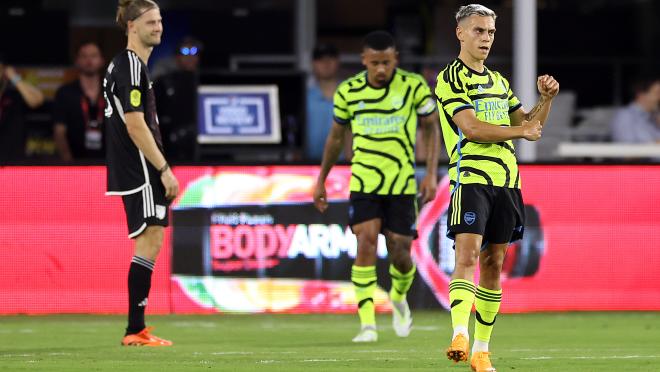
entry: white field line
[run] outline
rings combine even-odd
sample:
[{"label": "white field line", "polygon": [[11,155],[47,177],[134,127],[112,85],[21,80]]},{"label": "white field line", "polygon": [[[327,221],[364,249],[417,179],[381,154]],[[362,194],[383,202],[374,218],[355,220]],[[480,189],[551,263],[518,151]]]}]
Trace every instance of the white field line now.
[{"label": "white field line", "polygon": [[553,356],[555,357],[547,356],[530,357],[518,358],[524,360],[550,360],[554,359],[577,360],[597,360],[620,359],[649,359],[660,358],[660,355],[613,355],[611,356],[583,356],[565,357],[561,357]]}]

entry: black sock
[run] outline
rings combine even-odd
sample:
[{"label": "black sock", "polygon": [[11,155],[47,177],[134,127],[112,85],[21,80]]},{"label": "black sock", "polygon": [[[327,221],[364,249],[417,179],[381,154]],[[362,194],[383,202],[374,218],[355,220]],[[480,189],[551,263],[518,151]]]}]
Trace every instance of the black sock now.
[{"label": "black sock", "polygon": [[129,305],[128,318],[128,326],[126,330],[126,334],[135,334],[141,332],[145,327],[144,315],[147,304],[147,300],[151,285],[151,279],[154,262],[138,256],[134,256],[131,263],[129,271],[128,280]]}]

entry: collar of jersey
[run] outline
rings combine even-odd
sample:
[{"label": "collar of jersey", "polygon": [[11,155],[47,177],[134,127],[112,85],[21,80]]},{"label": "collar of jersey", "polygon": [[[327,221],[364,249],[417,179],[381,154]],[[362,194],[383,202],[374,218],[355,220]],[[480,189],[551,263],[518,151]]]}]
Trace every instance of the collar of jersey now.
[{"label": "collar of jersey", "polygon": [[456,58],[457,61],[461,64],[473,74],[480,76],[487,76],[488,74],[488,70],[486,66],[484,64],[484,70],[483,72],[479,72],[471,68],[466,64],[459,58]]},{"label": "collar of jersey", "polygon": [[131,53],[135,55],[142,63],[146,65],[147,64],[143,62],[141,58],[134,50],[127,48],[126,47],[126,51],[129,53]]},{"label": "collar of jersey", "polygon": [[380,89],[384,89],[388,87],[394,79],[397,74],[399,69],[397,68],[396,68],[391,77],[389,81],[381,87],[378,87],[371,85],[368,79],[368,71],[366,71],[364,72],[365,76],[365,79],[367,84],[370,88],[378,90]]}]

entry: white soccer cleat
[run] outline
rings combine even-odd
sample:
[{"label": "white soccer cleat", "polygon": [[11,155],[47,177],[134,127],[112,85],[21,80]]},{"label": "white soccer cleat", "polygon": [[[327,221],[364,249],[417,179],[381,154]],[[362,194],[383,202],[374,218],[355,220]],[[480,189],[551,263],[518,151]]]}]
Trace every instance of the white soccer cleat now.
[{"label": "white soccer cleat", "polygon": [[374,327],[368,326],[369,327],[362,328],[358,334],[358,335],[353,338],[352,342],[358,343],[362,343],[375,342],[378,340],[378,335],[376,330]]},{"label": "white soccer cleat", "polygon": [[399,302],[392,302],[392,324],[396,334],[399,337],[407,337],[410,333],[412,326],[412,318],[410,310],[406,300]]}]

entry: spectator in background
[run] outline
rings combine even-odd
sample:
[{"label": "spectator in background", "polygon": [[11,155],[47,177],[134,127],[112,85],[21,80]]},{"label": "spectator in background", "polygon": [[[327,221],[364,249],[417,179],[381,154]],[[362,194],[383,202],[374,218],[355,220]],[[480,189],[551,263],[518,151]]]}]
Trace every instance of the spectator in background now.
[{"label": "spectator in background", "polygon": [[[313,75],[309,82],[307,90],[307,105],[305,135],[306,157],[308,161],[321,162],[326,141],[333,121],[333,97],[338,84],[339,56],[337,48],[330,44],[320,43],[315,46],[312,56],[312,71]],[[351,138],[347,138],[345,152],[346,158],[350,158]]]},{"label": "spectator in background", "polygon": [[660,127],[657,121],[657,111],[660,107],[660,79],[649,79],[645,80],[638,80],[633,85],[633,89],[634,99],[630,104],[618,110],[610,124],[613,142],[630,143],[660,143]]},{"label": "spectator in background", "polygon": [[80,74],[78,79],[59,88],[56,94],[53,113],[54,125],[54,140],[61,160],[67,162],[83,159],[92,159],[101,160],[105,159],[103,122],[106,103],[102,92],[101,73],[105,63],[99,46],[93,42],[85,42],[78,47],[75,60],[75,66]]},{"label": "spectator in background", "polygon": [[5,57],[0,53],[0,164],[9,161],[20,160],[25,157],[25,129],[24,114],[26,105],[33,109],[39,107],[44,101],[44,97],[41,91],[32,85],[23,80],[13,67],[5,64]]},{"label": "spectator in background", "polygon": [[199,68],[201,55],[203,48],[202,43],[193,37],[186,37],[178,44],[174,58],[175,68],[163,74],[155,80],[154,86],[156,97],[159,107],[159,113],[160,127],[162,132],[165,152],[168,159],[179,160],[190,160],[194,159],[197,130],[196,125],[197,88],[199,83]]}]

